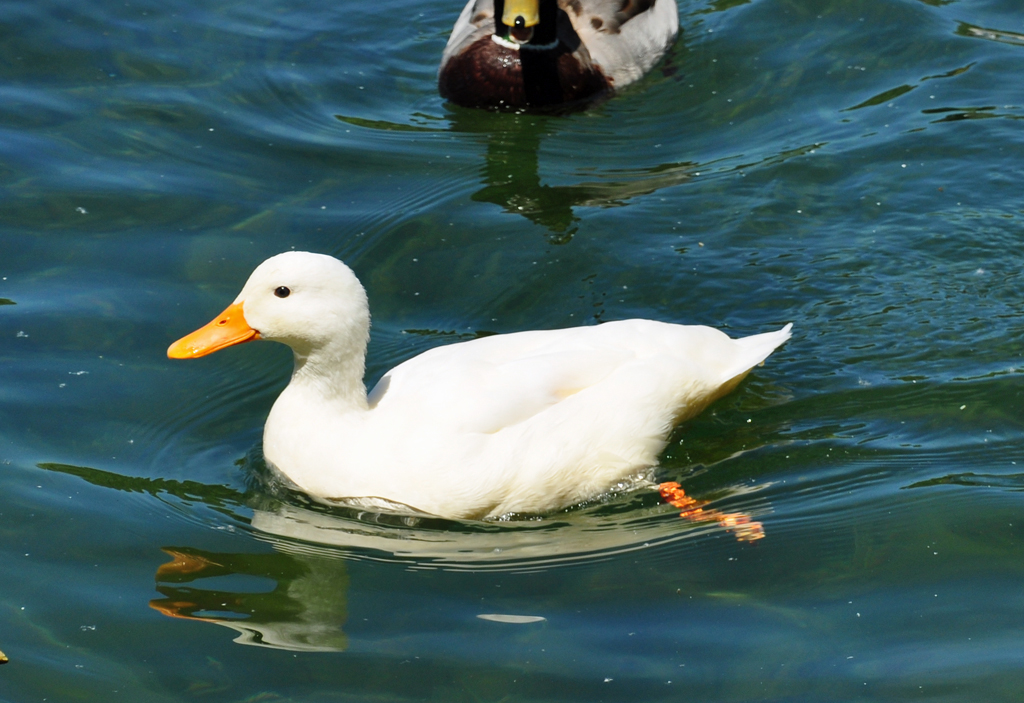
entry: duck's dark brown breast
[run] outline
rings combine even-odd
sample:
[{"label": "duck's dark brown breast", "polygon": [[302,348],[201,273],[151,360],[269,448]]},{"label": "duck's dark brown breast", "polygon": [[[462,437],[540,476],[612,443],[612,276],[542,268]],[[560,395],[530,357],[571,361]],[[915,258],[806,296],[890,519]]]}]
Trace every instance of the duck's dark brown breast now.
[{"label": "duck's dark brown breast", "polygon": [[500,108],[542,107],[584,100],[610,89],[610,84],[598,67],[582,60],[562,44],[551,50],[524,49],[516,50],[499,45],[488,35],[480,38],[459,53],[451,57],[439,74],[439,91],[444,98],[466,107]]}]

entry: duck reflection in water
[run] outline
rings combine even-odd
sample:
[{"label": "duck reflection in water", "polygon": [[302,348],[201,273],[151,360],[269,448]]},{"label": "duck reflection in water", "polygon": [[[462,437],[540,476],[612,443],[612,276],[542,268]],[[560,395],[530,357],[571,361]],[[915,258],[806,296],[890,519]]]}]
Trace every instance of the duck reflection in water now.
[{"label": "duck reflection in water", "polygon": [[482,187],[470,196],[473,201],[497,205],[506,213],[524,217],[547,230],[547,240],[553,244],[567,244],[578,231],[579,218],[574,210],[581,207],[623,207],[631,199],[688,181],[701,166],[695,162],[685,161],[659,164],[651,167],[616,172],[614,178],[598,175],[598,179],[565,185],[548,185],[542,182],[539,157],[543,139],[570,125],[558,116],[531,114],[497,114],[457,108],[447,116],[451,124],[447,130],[363,119],[336,114],[338,120],[358,127],[389,131],[409,131],[431,133],[454,132],[480,135],[486,141],[486,151],[481,173]]},{"label": "duck reflection in water", "polygon": [[[345,507],[329,508],[267,483],[269,471],[262,461],[249,458],[240,462],[253,486],[247,490],[196,482],[126,476],[94,468],[54,463],[38,464],[40,469],[77,476],[93,485],[134,493],[146,493],[171,504],[178,501],[194,513],[198,504],[217,514],[219,519],[257,534],[259,542],[270,542],[274,551],[261,553],[214,552],[186,546],[165,546],[160,549],[171,558],[156,569],[155,579],[160,596],[148,605],[168,617],[216,624],[238,632],[235,643],[296,651],[342,651],[349,642],[342,628],[347,621],[348,559],[373,553],[420,569],[431,568],[470,572],[550,569],[669,544],[724,529],[742,542],[764,538],[764,528],[745,511],[723,512],[685,494],[677,482],[661,484],[661,499],[646,489],[612,496],[608,503],[563,512],[545,519],[503,522],[465,522],[387,514],[376,514]],[[736,487],[718,490],[715,501],[748,492],[750,488]],[[685,523],[666,513],[667,503],[680,510]]]},{"label": "duck reflection in water", "polygon": [[[344,559],[310,554],[293,555],[279,551],[267,554],[215,553],[187,547],[163,547],[171,559],[156,570],[157,589],[164,597],[150,601],[150,607],[167,616],[217,624],[238,631],[237,643],[299,651],[342,651],[348,643],[342,628],[347,618],[348,576]],[[303,541],[358,543],[354,533],[368,531],[324,512],[281,505],[278,511],[254,514],[253,526],[278,535],[291,533]],[[681,517],[696,523],[716,523],[742,541],[754,541],[764,537],[763,526],[744,513],[720,511],[705,507],[708,503],[687,497],[677,482],[663,483],[660,491],[666,502],[682,510]],[[383,529],[402,533],[378,537],[376,547],[385,546],[394,557],[403,555],[395,549],[399,543],[425,561],[455,569],[456,563],[446,563],[444,542],[430,540],[416,530],[390,524]],[[508,554],[498,544],[511,545],[500,533],[487,533],[478,549],[463,549],[477,540],[447,536],[452,557],[457,554],[471,560],[473,552],[482,555]],[[546,530],[539,540],[525,544],[527,558],[549,561],[561,551],[552,542],[560,539],[560,535]],[[242,576],[231,580],[232,590],[201,589],[185,585],[204,579]],[[595,532],[584,536],[611,549],[629,549],[629,543],[608,544],[606,537]],[[574,535],[566,535],[570,551],[561,555],[569,559],[583,555]],[[486,562],[470,562],[461,566],[467,570],[487,568]],[[258,590],[257,581],[274,583],[272,590]],[[415,527],[416,519],[405,518],[404,523]],[[417,538],[423,539],[417,550]]]},{"label": "duck reflection in water", "polygon": [[[149,603],[152,608],[169,617],[210,622],[235,630],[240,634],[234,641],[244,644],[296,651],[341,651],[347,647],[347,638],[342,628],[347,618],[348,574],[343,560],[305,555],[300,559],[286,553],[252,554],[213,553],[186,547],[166,547],[162,550],[172,558],[156,571],[157,590],[164,596]],[[274,588],[268,591],[208,590],[185,586],[198,580],[232,576],[244,578],[226,581],[237,588],[243,583],[273,582]]]},{"label": "duck reflection in water", "polygon": [[688,181],[699,168],[698,163],[686,161],[658,165],[654,167],[620,172],[611,177],[565,185],[548,185],[542,182],[539,159],[543,138],[558,131],[564,123],[561,118],[541,115],[485,115],[486,120],[465,110],[452,114],[452,130],[465,132],[482,131],[487,137],[485,161],[481,173],[485,186],[471,195],[472,201],[494,203],[507,213],[519,215],[548,230],[548,240],[553,244],[567,244],[578,231],[579,218],[574,210],[581,207],[605,208],[626,206],[631,199]]}]

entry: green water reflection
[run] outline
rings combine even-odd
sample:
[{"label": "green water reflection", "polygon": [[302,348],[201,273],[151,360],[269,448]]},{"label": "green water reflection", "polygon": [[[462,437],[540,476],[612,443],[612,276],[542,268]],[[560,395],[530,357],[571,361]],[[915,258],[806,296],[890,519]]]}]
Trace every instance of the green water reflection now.
[{"label": "green water reflection", "polygon": [[[163,547],[172,560],[158,567],[156,574],[157,589],[163,597],[150,601],[150,607],[170,617],[214,623],[239,631],[238,643],[298,651],[343,651],[348,643],[342,627],[347,617],[346,599],[348,584],[347,572],[343,561],[305,555],[301,560],[288,554],[248,554],[216,553],[182,547]],[[241,576],[273,582],[273,590],[266,592],[242,592],[203,588],[201,579],[222,577]]]}]

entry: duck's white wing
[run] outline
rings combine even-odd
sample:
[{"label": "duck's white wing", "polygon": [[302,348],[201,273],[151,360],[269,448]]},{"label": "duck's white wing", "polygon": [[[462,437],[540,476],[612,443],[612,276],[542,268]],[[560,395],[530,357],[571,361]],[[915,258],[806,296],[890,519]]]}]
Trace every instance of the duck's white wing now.
[{"label": "duck's white wing", "polygon": [[576,330],[558,330],[547,332],[526,332],[485,338],[433,349],[398,366],[386,374],[372,391],[369,400],[377,413],[386,414],[400,411],[404,414],[417,414],[450,432],[491,434],[529,419],[581,390],[598,384],[617,368],[635,356],[631,350],[597,345],[585,335],[570,334]]},{"label": "duck's white wing", "polygon": [[641,320],[628,320],[591,327],[562,330],[526,332],[490,337],[433,349],[402,364],[386,374],[370,395],[370,402],[380,414],[401,412],[405,418],[419,416],[448,431],[492,434],[528,420],[586,390],[588,402],[626,413],[635,412],[631,405],[640,405],[667,416],[690,417],[687,405],[696,401],[700,407],[732,387],[733,383],[790,336],[788,330],[737,340],[709,327],[688,327]]},{"label": "duck's white wing", "polygon": [[600,66],[615,88],[620,88],[639,79],[657,63],[674,40],[678,32],[678,10],[675,0],[565,0],[559,0],[559,6],[565,11],[594,62]]}]

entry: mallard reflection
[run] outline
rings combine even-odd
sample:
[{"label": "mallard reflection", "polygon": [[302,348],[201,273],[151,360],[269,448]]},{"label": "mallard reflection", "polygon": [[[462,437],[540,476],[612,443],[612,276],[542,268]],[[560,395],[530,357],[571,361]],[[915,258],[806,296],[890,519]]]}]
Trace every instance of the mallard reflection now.
[{"label": "mallard reflection", "polygon": [[548,230],[550,243],[561,244],[569,242],[578,229],[579,218],[575,211],[579,208],[625,207],[631,199],[688,181],[700,168],[698,164],[688,161],[666,163],[646,168],[598,173],[596,179],[565,185],[547,185],[542,182],[538,155],[544,138],[556,132],[564,123],[558,117],[526,114],[494,116],[484,119],[466,109],[450,114],[452,132],[480,132],[486,136],[486,154],[482,174],[485,185],[471,196],[474,201],[494,203],[508,213],[522,216]]},{"label": "mallard reflection", "polygon": [[495,204],[507,213],[524,217],[548,231],[548,240],[553,244],[567,244],[577,231],[579,220],[575,210],[581,207],[624,207],[631,198],[652,193],[687,181],[701,168],[697,163],[688,161],[664,163],[652,167],[604,174],[594,180],[565,185],[547,185],[542,181],[538,155],[544,138],[555,132],[564,124],[558,116],[532,114],[500,115],[466,109],[456,109],[447,115],[450,127],[443,129],[433,126],[409,125],[337,115],[337,120],[364,128],[387,131],[438,133],[448,131],[481,135],[486,142],[486,151],[481,172],[483,187],[471,195],[473,201]]}]

